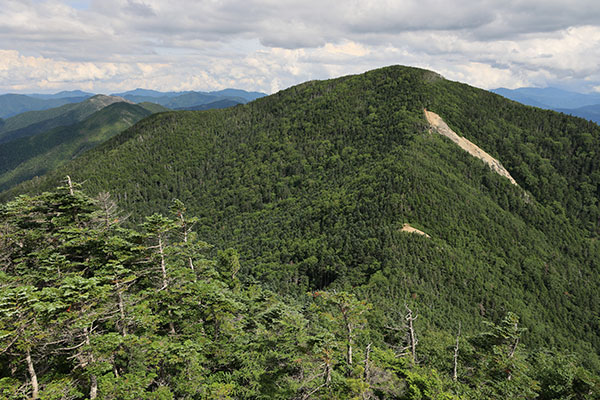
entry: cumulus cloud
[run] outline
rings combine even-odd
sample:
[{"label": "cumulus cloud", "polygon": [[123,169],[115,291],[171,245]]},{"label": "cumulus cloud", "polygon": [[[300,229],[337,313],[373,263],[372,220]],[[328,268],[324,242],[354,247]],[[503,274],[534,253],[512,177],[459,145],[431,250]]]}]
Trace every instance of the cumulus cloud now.
[{"label": "cumulus cloud", "polygon": [[556,0],[402,0],[318,0],[205,0],[3,0],[0,9],[0,91],[26,91],[83,88],[103,92],[145,87],[161,90],[208,90],[233,87],[270,92],[310,79],[328,78],[392,64],[412,65],[436,70],[447,77],[485,88],[556,84],[591,90],[600,88],[600,73],[597,64],[600,54],[600,4],[595,0],[578,0],[569,4]]}]

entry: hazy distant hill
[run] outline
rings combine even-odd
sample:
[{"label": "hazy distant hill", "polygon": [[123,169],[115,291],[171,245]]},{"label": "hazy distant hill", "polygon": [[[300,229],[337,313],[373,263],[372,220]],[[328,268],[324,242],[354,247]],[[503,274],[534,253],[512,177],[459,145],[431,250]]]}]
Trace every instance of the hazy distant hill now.
[{"label": "hazy distant hill", "polygon": [[27,96],[42,99],[52,99],[75,98],[86,98],[91,97],[95,95],[94,93],[86,92],[79,90],[73,90],[71,91],[63,91],[53,94],[39,94],[35,93],[31,94],[27,94]]},{"label": "hazy distant hill", "polygon": [[27,95],[15,94],[5,94],[0,96],[0,118],[7,118],[24,112],[38,110],[44,110],[61,106],[62,105],[72,103],[77,103],[84,100],[89,96],[81,97],[51,98],[47,99],[32,97]]},{"label": "hazy distant hill", "polygon": [[96,95],[79,103],[67,104],[60,107],[39,111],[31,111],[16,115],[16,116],[6,119],[0,129],[0,143],[8,142],[16,139],[38,134],[57,127],[69,125],[81,121],[97,111],[113,103],[125,101],[124,99],[114,96]]},{"label": "hazy distant hill", "polygon": [[556,109],[556,111],[562,112],[566,114],[583,118],[589,120],[593,121],[600,124],[600,104],[591,105],[578,108],[570,109]]},{"label": "hazy distant hill", "polygon": [[[202,106],[211,103],[220,104],[215,102],[228,100],[237,103],[246,103],[266,95],[264,93],[254,92],[248,92],[243,90],[233,89],[227,89],[219,91],[209,92],[186,91],[182,92],[160,92],[152,90],[142,89],[136,89],[136,90],[114,94],[136,103],[147,101],[159,104],[172,109],[177,109],[192,108]],[[210,109],[206,107],[203,109]]]},{"label": "hazy distant hill", "polygon": [[600,104],[600,94],[585,94],[554,88],[525,88],[512,89],[498,88],[491,91],[508,98],[525,104],[548,109],[573,109],[596,104]]},{"label": "hazy distant hill", "polygon": [[261,92],[248,92],[243,90],[235,89],[224,89],[219,91],[207,92],[214,96],[226,97],[239,98],[243,98],[247,102],[266,96],[266,94]]},{"label": "hazy distant hill", "polygon": [[195,106],[176,108],[178,110],[199,111],[203,110],[218,109],[222,109],[231,107],[239,104],[243,104],[243,102],[230,99],[223,99],[225,100],[220,100],[210,103]]},{"label": "hazy distant hill", "polygon": [[491,91],[510,99],[528,105],[546,109],[549,109],[600,123],[600,94],[585,94],[567,91],[554,88],[522,88],[511,90],[512,89],[499,88]]}]

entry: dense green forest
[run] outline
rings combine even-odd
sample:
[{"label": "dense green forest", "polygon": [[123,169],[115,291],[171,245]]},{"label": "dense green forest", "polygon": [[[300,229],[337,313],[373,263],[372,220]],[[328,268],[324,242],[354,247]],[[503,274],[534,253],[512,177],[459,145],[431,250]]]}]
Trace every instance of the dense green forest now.
[{"label": "dense green forest", "polygon": [[131,104],[124,102],[117,102],[103,108],[77,123],[59,127],[27,137],[0,144],[0,190],[4,190],[32,177],[41,175],[52,170],[111,138],[145,117],[150,116],[154,111],[149,110],[165,111],[163,107],[158,105],[146,105],[150,110],[140,105]]},{"label": "dense green forest", "polygon": [[[446,80],[430,71],[401,67],[391,67],[333,80],[307,83],[227,110],[176,112],[153,115],[56,171],[3,194],[4,199],[55,188],[68,173],[92,196],[108,190],[129,218],[121,229],[142,253],[157,245],[148,235],[146,217],[158,212],[168,216],[174,199],[180,199],[197,219],[193,232],[215,247],[205,252],[211,282],[220,282],[236,305],[224,325],[236,332],[222,338],[222,346],[207,341],[217,317],[196,316],[197,310],[169,311],[169,304],[188,304],[177,299],[133,317],[128,333],[138,329],[137,338],[152,332],[136,349],[197,343],[186,335],[199,335],[200,349],[171,368],[166,360],[182,349],[160,355],[148,352],[114,370],[109,361],[95,373],[99,391],[117,388],[127,370],[146,383],[135,386],[166,398],[220,398],[207,387],[213,385],[231,398],[537,398],[595,398],[600,367],[600,305],[599,186],[600,127],[587,121],[522,105],[481,90]],[[430,132],[423,110],[436,112],[457,132],[500,160],[519,184],[515,186],[445,138]],[[194,304],[205,303],[185,285],[210,279],[200,274],[190,279],[174,277],[186,270],[186,257],[199,255],[172,246],[173,289]],[[91,386],[91,374],[75,364],[79,358],[70,353],[55,359],[63,368],[44,366],[67,379],[75,379],[83,397]],[[132,275],[131,308],[144,291],[169,297],[155,277],[154,285]],[[419,315],[414,327],[421,341],[414,360],[406,353],[408,311]],[[94,319],[99,331],[120,335],[114,291],[111,316]],[[184,394],[175,388],[186,373],[203,375],[195,394]],[[23,363],[3,372],[15,387],[31,380]],[[343,310],[357,309],[356,336],[344,335]],[[458,368],[456,381],[452,379],[455,340],[460,325]],[[402,232],[405,222],[425,232],[429,237]],[[83,266],[73,274],[91,279],[96,269]],[[70,343],[55,344],[64,348],[82,343],[83,331]],[[348,344],[352,342],[356,361],[349,366]],[[95,360],[110,358],[110,347],[107,353],[94,355]],[[258,292],[267,303],[253,303]],[[225,265],[235,269],[235,284]],[[268,303],[281,310],[270,314]],[[364,374],[368,362],[374,375]],[[150,259],[141,253],[131,259]],[[14,359],[23,360],[23,350]]]},{"label": "dense green forest", "polygon": [[464,334],[457,323],[456,339],[442,331],[428,329],[418,313],[416,299],[409,299],[403,309],[376,309],[364,296],[340,290],[314,290],[288,302],[255,282],[239,279],[243,267],[235,250],[218,251],[215,258],[206,257],[210,246],[196,236],[192,226],[199,221],[189,216],[183,203],[176,200],[171,204],[171,218],[155,213],[131,230],[122,226],[122,216],[106,192],[93,200],[79,192],[70,185],[35,197],[23,196],[4,205],[0,212],[2,259],[0,295],[0,397],[8,399],[354,399],[587,399],[600,398],[600,378],[579,366],[578,358],[566,352],[529,351],[519,342],[525,330],[516,314],[508,312],[496,323],[488,321],[484,330],[475,334]]},{"label": "dense green forest", "polygon": [[0,143],[5,143],[18,139],[33,136],[50,130],[55,128],[67,126],[80,122],[84,120],[96,112],[114,103],[123,101],[122,98],[111,96],[97,95],[78,103],[66,104],[60,107],[53,108],[39,111],[30,111],[19,114],[5,120],[3,125],[0,128]]}]

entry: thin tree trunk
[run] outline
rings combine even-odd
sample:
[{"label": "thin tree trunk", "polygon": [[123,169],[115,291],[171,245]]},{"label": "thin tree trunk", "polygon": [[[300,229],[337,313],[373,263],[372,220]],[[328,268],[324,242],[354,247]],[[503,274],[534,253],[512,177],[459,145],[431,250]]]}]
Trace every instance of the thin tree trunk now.
[{"label": "thin tree trunk", "polygon": [[123,337],[127,336],[128,333],[125,318],[125,313],[122,292],[120,289],[120,283],[117,284],[118,301],[119,309],[121,320],[120,324],[121,326],[121,333]]},{"label": "thin tree trunk", "polygon": [[38,399],[39,397],[39,388],[37,376],[31,356],[30,351],[31,350],[27,349],[26,354],[26,360],[30,377],[32,389],[32,399]]},{"label": "thin tree trunk", "polygon": [[350,367],[352,366],[353,362],[353,329],[352,325],[348,319],[347,315],[342,308],[342,312],[347,332],[347,362]]},{"label": "thin tree trunk", "polygon": [[364,376],[365,382],[369,383],[368,382],[370,378],[370,359],[371,343],[369,343],[366,348],[366,354],[365,363]]},{"label": "thin tree trunk", "polygon": [[73,186],[71,178],[68,174],[67,176],[66,176],[69,189],[70,195],[72,195],[73,197],[74,193]]},{"label": "thin tree trunk", "polygon": [[162,238],[162,237],[159,233],[158,238],[158,244],[160,257],[161,261],[162,283],[162,289],[166,289],[168,285],[166,269],[166,264],[163,245]]},{"label": "thin tree trunk", "polygon": [[97,378],[95,375],[91,375],[90,378],[90,400],[96,399],[98,390]]},{"label": "thin tree trunk", "polygon": [[[166,269],[166,264],[164,251],[162,237],[159,233],[158,237],[159,255],[160,253],[161,262],[162,282],[163,284],[162,289],[166,289],[168,286],[167,274]],[[169,320],[169,326],[170,334],[175,335],[175,328],[173,322]],[[171,310],[169,308],[168,313],[169,319],[172,315]]]},{"label": "thin tree trunk", "polygon": [[[188,239],[188,234],[187,225],[184,218],[182,213],[179,213],[180,220],[181,220],[184,238],[184,243],[186,243],[187,245]],[[193,262],[191,257],[188,257],[188,259],[189,265],[192,271],[194,271],[194,267]]]},{"label": "thin tree trunk", "polygon": [[459,327],[454,350],[454,361],[453,376],[453,380],[457,382],[457,373],[458,361],[459,343],[459,339],[461,332],[461,325],[459,321]]},{"label": "thin tree trunk", "polygon": [[417,318],[418,316],[413,317],[412,311],[406,304],[405,306],[408,312],[406,319],[409,325],[409,330],[410,342],[412,361],[412,365],[416,364],[416,346],[418,342],[415,332],[413,323]]},{"label": "thin tree trunk", "polygon": [[[94,374],[90,374],[90,400],[96,399],[98,390],[97,378]],[[91,328],[88,332],[88,328],[84,328],[85,340],[87,346],[90,346],[90,334]],[[91,348],[88,348],[88,354],[89,364],[93,364],[95,361]]]}]

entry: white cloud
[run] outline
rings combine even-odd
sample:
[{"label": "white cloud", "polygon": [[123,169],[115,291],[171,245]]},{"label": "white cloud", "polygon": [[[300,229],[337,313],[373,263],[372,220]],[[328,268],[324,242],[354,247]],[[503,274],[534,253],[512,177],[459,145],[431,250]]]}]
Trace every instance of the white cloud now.
[{"label": "white cloud", "polygon": [[591,89],[600,86],[600,73],[596,60],[600,59],[600,4],[595,0],[579,0],[568,3],[556,0],[484,0],[477,2],[465,0],[351,0],[344,2],[333,0],[213,0],[201,1],[179,0],[3,0],[0,13],[0,91],[26,91],[82,88],[105,92],[147,87],[162,90],[206,90],[234,87],[270,92],[310,79],[328,78],[392,64],[406,64],[434,69],[448,77],[483,87],[561,84]]}]

